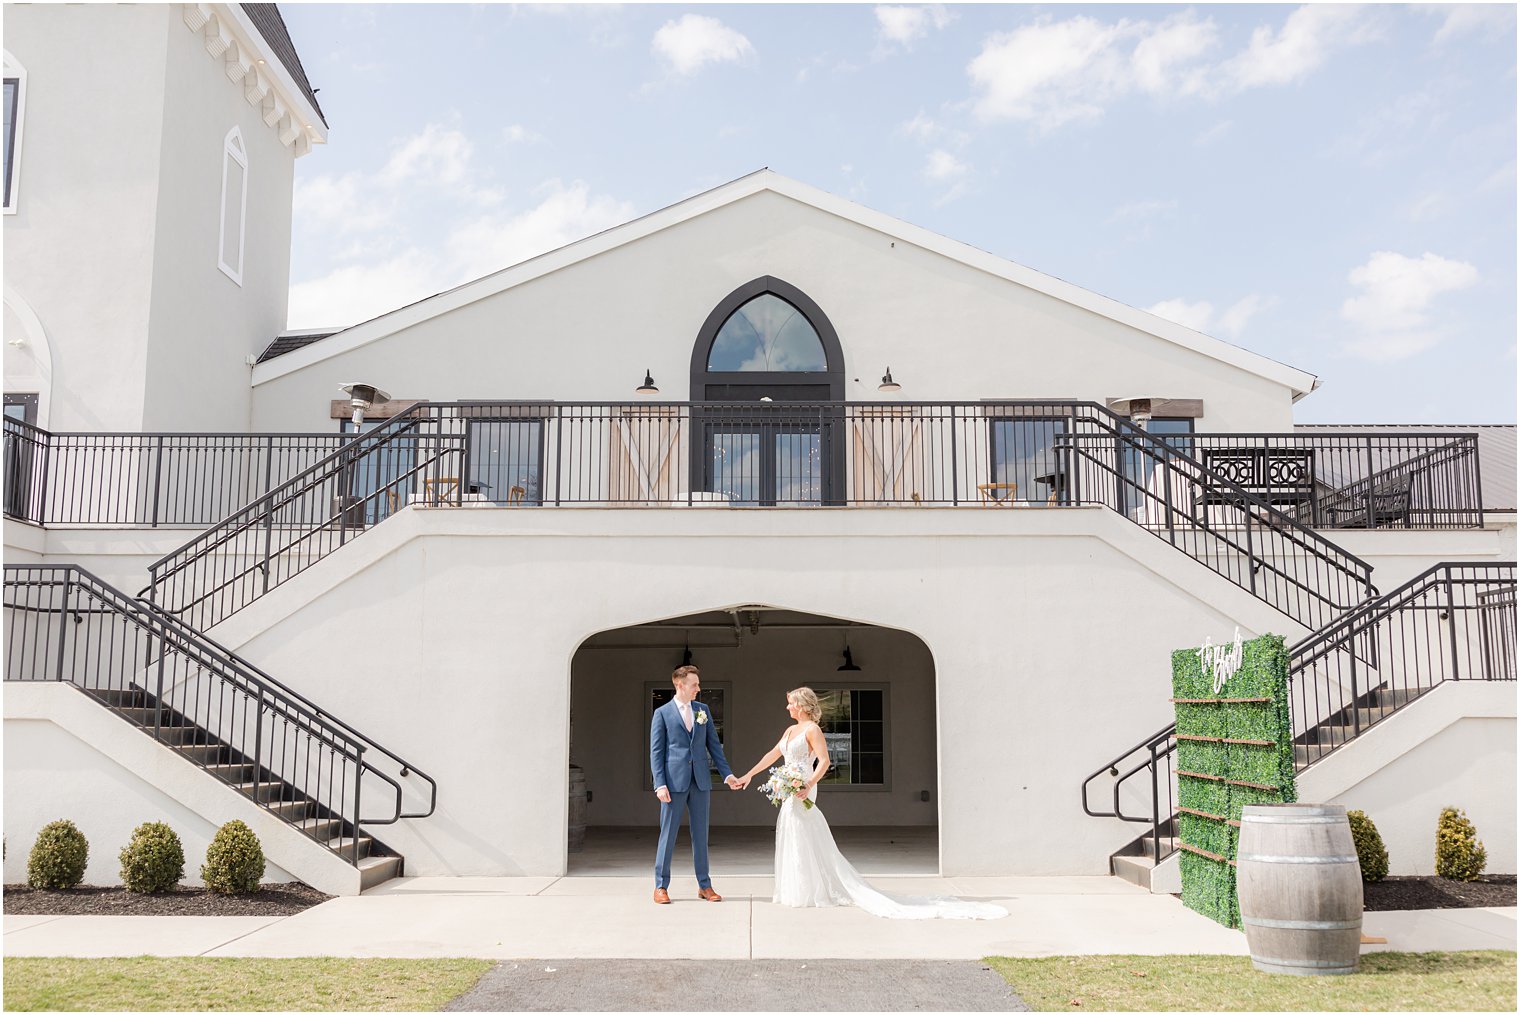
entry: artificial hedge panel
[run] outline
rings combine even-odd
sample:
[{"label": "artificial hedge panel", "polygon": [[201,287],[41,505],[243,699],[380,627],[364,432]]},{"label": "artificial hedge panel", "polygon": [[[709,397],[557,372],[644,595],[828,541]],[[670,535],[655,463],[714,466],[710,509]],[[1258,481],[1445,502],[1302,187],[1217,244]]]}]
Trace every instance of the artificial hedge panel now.
[{"label": "artificial hedge panel", "polygon": [[1240,926],[1234,863],[1239,835],[1238,824],[1244,805],[1296,801],[1290,712],[1287,697],[1288,654],[1282,636],[1266,635],[1242,644],[1241,664],[1216,693],[1197,647],[1173,652],[1173,695],[1176,700],[1180,807],[1204,813],[1180,815],[1178,833],[1182,845],[1226,858],[1222,861],[1185,850],[1180,858],[1184,904],[1226,926]]}]

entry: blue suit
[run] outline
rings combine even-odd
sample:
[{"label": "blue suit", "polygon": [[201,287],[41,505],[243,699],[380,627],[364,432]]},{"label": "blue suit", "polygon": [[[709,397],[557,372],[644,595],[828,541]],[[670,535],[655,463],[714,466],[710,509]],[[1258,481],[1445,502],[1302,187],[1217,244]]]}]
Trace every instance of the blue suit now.
[{"label": "blue suit", "polygon": [[651,770],[655,788],[668,787],[671,803],[661,803],[659,842],[655,870],[656,888],[668,888],[675,842],[683,814],[689,813],[695,872],[700,888],[711,888],[708,859],[708,834],[711,788],[710,769],[715,766],[725,781],[732,774],[724,755],[711,714],[700,702],[692,701],[693,729],[687,732],[676,703],[673,699],[655,711],[651,727]]}]

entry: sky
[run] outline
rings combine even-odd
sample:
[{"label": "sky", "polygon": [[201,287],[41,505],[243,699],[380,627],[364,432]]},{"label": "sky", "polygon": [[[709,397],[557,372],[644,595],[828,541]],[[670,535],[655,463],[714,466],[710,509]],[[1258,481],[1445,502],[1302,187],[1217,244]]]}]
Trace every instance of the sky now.
[{"label": "sky", "polygon": [[1298,422],[1472,423],[1516,421],[1516,27],[1514,6],[804,5],[280,5],[330,127],[329,142],[296,162],[290,327],[349,326],[768,166],[779,173],[1318,375],[1323,386],[1295,407]]}]

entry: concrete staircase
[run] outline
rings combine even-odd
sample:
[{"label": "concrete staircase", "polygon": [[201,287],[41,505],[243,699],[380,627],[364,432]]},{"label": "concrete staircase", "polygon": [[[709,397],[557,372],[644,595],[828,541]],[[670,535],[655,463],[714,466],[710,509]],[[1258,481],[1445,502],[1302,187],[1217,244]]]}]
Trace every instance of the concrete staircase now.
[{"label": "concrete staircase", "polygon": [[353,863],[360,875],[361,892],[403,874],[404,858],[339,818],[334,817],[266,768],[240,757],[234,749],[172,708],[157,708],[154,696],[145,690],[89,688],[86,694],[208,774],[224,783],[344,861]]}]

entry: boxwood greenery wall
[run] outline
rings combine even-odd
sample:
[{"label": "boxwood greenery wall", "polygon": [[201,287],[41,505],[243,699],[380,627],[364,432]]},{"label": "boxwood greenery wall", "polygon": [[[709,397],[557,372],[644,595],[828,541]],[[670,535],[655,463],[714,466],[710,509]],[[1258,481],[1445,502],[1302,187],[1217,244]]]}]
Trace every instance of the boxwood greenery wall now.
[{"label": "boxwood greenery wall", "polygon": [[1172,654],[1173,691],[1177,724],[1177,767],[1179,782],[1179,858],[1184,904],[1228,927],[1240,926],[1234,866],[1242,808],[1247,804],[1295,802],[1296,792],[1291,723],[1287,694],[1288,654],[1282,636],[1268,635],[1244,642],[1242,664],[1217,694],[1213,689],[1213,673],[1204,671],[1198,648],[1181,649]]}]

